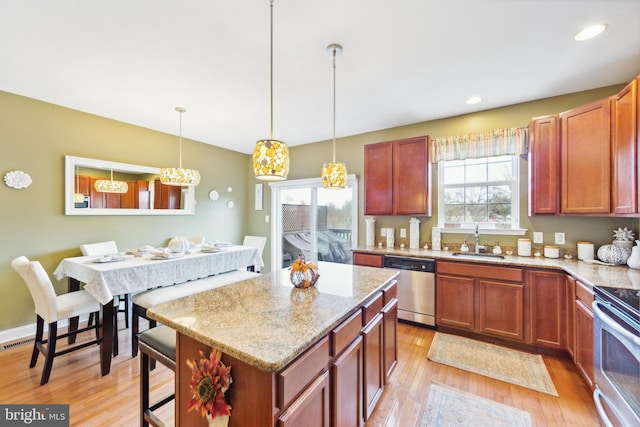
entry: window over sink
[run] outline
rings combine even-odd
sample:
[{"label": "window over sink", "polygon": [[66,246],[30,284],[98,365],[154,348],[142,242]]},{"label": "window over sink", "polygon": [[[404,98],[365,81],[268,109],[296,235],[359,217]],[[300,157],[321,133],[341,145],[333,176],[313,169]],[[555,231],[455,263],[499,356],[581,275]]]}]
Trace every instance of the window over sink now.
[{"label": "window over sink", "polygon": [[504,155],[460,160],[438,161],[438,200],[439,212],[438,227],[450,232],[474,229],[477,224],[480,229],[492,230],[496,234],[521,234],[519,223],[519,155]]}]

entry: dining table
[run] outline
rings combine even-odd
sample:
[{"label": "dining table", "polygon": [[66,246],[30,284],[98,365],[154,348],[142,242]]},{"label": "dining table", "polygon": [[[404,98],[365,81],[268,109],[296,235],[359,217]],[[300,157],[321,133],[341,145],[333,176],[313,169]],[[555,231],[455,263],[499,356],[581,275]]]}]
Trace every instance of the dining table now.
[{"label": "dining table", "polygon": [[[115,322],[105,320],[114,318],[114,296],[140,292],[150,289],[183,283],[243,268],[251,269],[255,266],[264,266],[261,255],[256,247],[236,245],[222,245],[207,249],[196,249],[179,254],[173,254],[166,251],[151,251],[147,253],[134,252],[133,254],[114,254],[107,256],[84,256],[64,258],[57,267],[53,274],[57,280],[68,279],[70,292],[82,288],[101,303],[103,320],[101,328],[100,361],[102,375],[107,375],[110,371],[112,354],[114,346]],[[77,328],[77,319],[69,325],[70,330]]]}]

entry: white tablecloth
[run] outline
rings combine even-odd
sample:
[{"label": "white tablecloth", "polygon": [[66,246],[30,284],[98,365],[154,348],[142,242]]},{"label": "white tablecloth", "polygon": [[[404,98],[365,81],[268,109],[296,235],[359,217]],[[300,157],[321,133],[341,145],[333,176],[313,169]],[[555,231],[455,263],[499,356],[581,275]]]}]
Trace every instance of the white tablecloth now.
[{"label": "white tablecloth", "polygon": [[93,262],[101,257],[86,256],[63,259],[54,272],[54,276],[59,280],[69,277],[85,283],[84,288],[103,305],[112,300],[114,295],[136,292],[161,286],[168,286],[202,278],[250,266],[264,266],[263,261],[256,247],[240,246],[228,246],[215,253],[203,253],[198,251],[175,258],[156,260],[152,259],[152,255],[145,255],[141,257],[126,255],[124,260],[120,261],[104,263]]}]

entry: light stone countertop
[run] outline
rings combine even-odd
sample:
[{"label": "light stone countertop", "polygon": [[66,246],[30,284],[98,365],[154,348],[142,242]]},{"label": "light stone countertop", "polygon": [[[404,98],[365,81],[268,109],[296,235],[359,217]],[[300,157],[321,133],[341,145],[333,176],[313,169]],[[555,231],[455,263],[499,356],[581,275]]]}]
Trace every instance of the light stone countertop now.
[{"label": "light stone countertop", "polygon": [[262,370],[276,372],[283,368],[338,325],[398,274],[395,270],[320,262],[318,267],[320,276],[315,287],[304,289],[294,289],[289,279],[289,269],[284,269],[201,293],[151,307],[147,312],[150,317],[188,336]]},{"label": "light stone countertop", "polygon": [[625,265],[617,266],[607,266],[589,263],[574,259],[568,260],[563,258],[553,259],[542,257],[523,257],[515,255],[504,255],[504,259],[489,257],[461,256],[453,255],[453,251],[399,248],[375,247],[361,247],[354,249],[354,251],[374,254],[430,258],[441,260],[461,261],[473,263],[477,263],[512,266],[559,270],[564,271],[589,286],[620,288],[640,291],[640,270],[632,269]]}]

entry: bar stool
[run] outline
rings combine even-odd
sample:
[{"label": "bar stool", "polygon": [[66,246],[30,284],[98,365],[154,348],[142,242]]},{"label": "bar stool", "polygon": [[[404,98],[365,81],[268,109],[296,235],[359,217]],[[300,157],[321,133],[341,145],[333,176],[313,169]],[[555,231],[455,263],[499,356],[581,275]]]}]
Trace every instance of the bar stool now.
[{"label": "bar stool", "polygon": [[164,325],[161,325],[154,328],[147,330],[140,334],[139,339],[139,350],[141,354],[140,363],[140,400],[141,404],[140,413],[141,426],[146,427],[150,425],[157,427],[166,426],[154,412],[161,407],[175,399],[175,394],[171,394],[160,400],[154,403],[150,403],[149,386],[150,371],[155,367],[155,361],[159,362],[175,372],[176,368],[176,331]]}]

